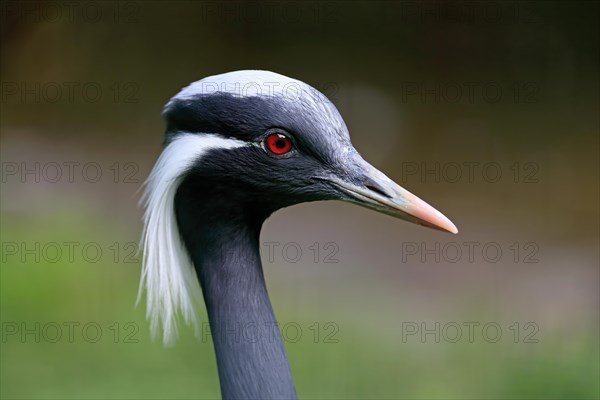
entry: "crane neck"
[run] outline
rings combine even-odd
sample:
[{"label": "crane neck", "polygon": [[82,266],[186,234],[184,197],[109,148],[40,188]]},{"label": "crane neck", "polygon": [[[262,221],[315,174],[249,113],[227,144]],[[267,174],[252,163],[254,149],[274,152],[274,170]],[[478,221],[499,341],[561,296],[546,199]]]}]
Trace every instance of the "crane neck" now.
[{"label": "crane neck", "polygon": [[210,209],[210,200],[202,203],[204,207],[200,208],[197,201],[189,201],[190,196],[181,195],[176,202],[176,211],[180,231],[194,263],[201,285],[210,323],[213,342],[216,355],[222,398],[227,399],[239,398],[260,399],[296,399],[296,393],[285,349],[267,291],[259,250],[259,237],[262,224],[270,213],[247,213],[238,208],[232,209],[221,203]]}]

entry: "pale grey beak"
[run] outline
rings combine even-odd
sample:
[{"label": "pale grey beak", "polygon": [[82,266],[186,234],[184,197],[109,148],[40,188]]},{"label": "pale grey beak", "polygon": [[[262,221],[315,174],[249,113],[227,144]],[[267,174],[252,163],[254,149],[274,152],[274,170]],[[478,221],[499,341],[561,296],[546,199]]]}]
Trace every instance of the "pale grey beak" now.
[{"label": "pale grey beak", "polygon": [[336,176],[329,181],[348,196],[347,200],[362,206],[402,219],[415,223],[456,234],[459,230],[448,218],[427,203],[397,184],[356,154],[352,182]]}]

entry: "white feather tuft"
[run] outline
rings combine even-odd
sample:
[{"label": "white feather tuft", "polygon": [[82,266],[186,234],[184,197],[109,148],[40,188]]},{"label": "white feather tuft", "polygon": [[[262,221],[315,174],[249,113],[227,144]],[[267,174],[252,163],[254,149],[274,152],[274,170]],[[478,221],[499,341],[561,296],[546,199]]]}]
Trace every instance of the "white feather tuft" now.
[{"label": "white feather tuft", "polygon": [[152,336],[156,337],[162,327],[164,345],[171,344],[178,335],[177,318],[180,313],[185,322],[199,332],[196,307],[201,302],[201,289],[190,257],[179,234],[175,213],[174,202],[176,192],[186,172],[210,149],[229,149],[250,145],[245,141],[224,138],[213,134],[196,134],[182,133],[176,137],[163,151],[144,185],[142,203],[145,210],[143,219],[144,227],[141,243],[143,250],[143,266],[137,302],[141,299],[143,288],[146,290],[147,304],[146,315],[150,323]]}]

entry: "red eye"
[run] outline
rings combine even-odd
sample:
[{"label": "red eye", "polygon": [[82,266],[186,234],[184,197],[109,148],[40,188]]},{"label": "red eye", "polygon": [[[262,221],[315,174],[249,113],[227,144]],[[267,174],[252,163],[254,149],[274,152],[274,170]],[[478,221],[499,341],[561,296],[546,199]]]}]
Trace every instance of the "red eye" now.
[{"label": "red eye", "polygon": [[278,133],[273,133],[266,137],[265,144],[267,149],[274,154],[278,155],[282,155],[287,153],[291,151],[293,147],[292,141],[286,136],[282,134]]}]

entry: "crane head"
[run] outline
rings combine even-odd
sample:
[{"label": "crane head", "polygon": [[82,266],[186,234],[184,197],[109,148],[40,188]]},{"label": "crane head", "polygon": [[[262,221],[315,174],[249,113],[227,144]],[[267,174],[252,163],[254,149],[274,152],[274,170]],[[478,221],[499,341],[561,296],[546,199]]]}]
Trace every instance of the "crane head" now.
[{"label": "crane head", "polygon": [[[303,82],[267,71],[236,71],[203,79],[185,88],[166,105],[165,114],[168,125],[166,141],[168,146],[182,139],[191,143],[188,148],[193,160],[188,166],[196,176],[215,181],[224,197],[233,197],[249,207],[270,211],[302,202],[318,200],[341,200],[350,202],[409,221],[457,234],[456,226],[441,213],[393,181],[363,159],[351,143],[347,127],[335,106],[324,95]],[[202,151],[204,156],[194,155],[194,149]]]},{"label": "crane head", "polygon": [[351,143],[347,127],[336,108],[324,95],[303,82],[267,71],[236,71],[206,78],[187,86],[169,101],[164,110],[167,126],[164,149],[147,180],[144,195],[143,272],[140,290],[147,288],[147,314],[154,334],[162,327],[167,344],[176,334],[176,317],[180,312],[188,323],[196,325],[194,303],[200,291],[189,252],[195,245],[202,223],[209,236],[226,225],[234,226],[229,231],[233,239],[243,225],[252,225],[256,234],[263,222],[273,211],[302,202],[322,200],[344,200],[405,220],[456,234],[457,229],[451,221],[432,207],[394,182],[363,159]]}]

